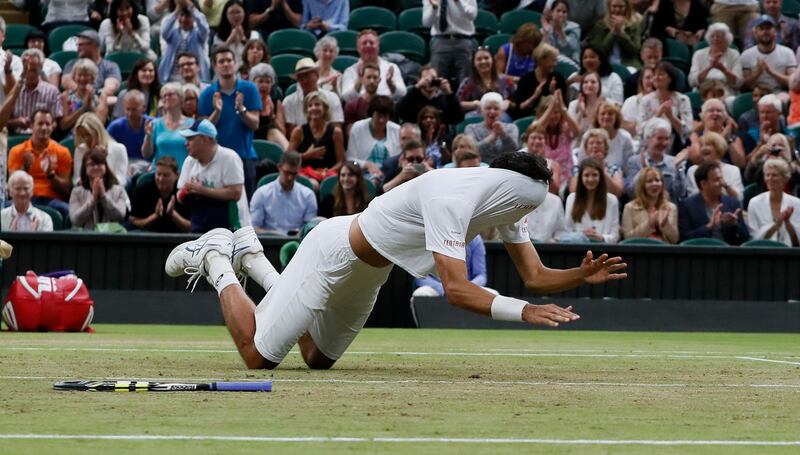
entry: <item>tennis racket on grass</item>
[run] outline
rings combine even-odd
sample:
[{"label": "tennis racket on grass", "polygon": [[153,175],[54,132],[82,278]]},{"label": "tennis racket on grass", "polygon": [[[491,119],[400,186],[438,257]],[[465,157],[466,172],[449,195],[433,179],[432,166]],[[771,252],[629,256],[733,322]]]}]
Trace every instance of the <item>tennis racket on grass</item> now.
[{"label": "tennis racket on grass", "polygon": [[268,392],[272,390],[272,381],[247,382],[222,382],[200,383],[178,383],[172,382],[168,383],[130,380],[112,380],[102,381],[80,380],[59,381],[53,385],[54,390],[79,391],[124,392],[168,392],[191,391],[220,391],[243,392]]}]

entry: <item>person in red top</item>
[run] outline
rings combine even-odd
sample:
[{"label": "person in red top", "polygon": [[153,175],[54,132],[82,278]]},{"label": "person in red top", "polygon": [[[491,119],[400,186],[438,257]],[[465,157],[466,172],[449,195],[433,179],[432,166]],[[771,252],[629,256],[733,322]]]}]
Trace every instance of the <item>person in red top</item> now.
[{"label": "person in red top", "polygon": [[32,203],[49,206],[59,211],[66,217],[69,213],[69,206],[67,202],[71,189],[71,181],[72,159],[69,150],[51,139],[54,126],[54,120],[52,115],[48,110],[40,109],[33,113],[31,118],[32,134],[30,139],[12,148],[8,157],[8,172],[11,173],[19,169],[26,171],[33,177],[34,183]]}]

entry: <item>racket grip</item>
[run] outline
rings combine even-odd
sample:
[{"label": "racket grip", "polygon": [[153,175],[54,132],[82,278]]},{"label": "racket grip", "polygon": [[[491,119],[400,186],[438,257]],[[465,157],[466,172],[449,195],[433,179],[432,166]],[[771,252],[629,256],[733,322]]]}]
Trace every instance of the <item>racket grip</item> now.
[{"label": "racket grip", "polygon": [[215,382],[215,390],[220,391],[226,391],[247,392],[251,391],[256,392],[268,392],[272,390],[272,381],[261,381],[259,382]]}]

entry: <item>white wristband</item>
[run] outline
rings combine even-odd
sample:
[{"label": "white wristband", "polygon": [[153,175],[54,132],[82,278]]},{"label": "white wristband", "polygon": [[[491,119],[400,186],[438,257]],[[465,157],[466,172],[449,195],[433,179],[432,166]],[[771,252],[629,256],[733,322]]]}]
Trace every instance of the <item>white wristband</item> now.
[{"label": "white wristband", "polygon": [[494,298],[491,307],[491,315],[494,320],[502,321],[523,322],[522,313],[523,309],[528,303],[527,301],[499,295]]}]

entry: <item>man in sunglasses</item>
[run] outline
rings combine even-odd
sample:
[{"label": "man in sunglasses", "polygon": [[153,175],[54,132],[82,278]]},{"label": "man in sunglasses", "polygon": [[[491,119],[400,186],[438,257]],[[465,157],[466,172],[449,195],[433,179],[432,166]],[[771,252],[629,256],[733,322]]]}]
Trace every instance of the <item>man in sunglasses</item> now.
[{"label": "man in sunglasses", "polygon": [[403,183],[413,179],[433,169],[425,158],[425,149],[422,143],[416,140],[410,140],[403,145],[401,153],[399,156],[399,166],[393,175],[388,175],[383,186],[383,192],[387,192]]}]

